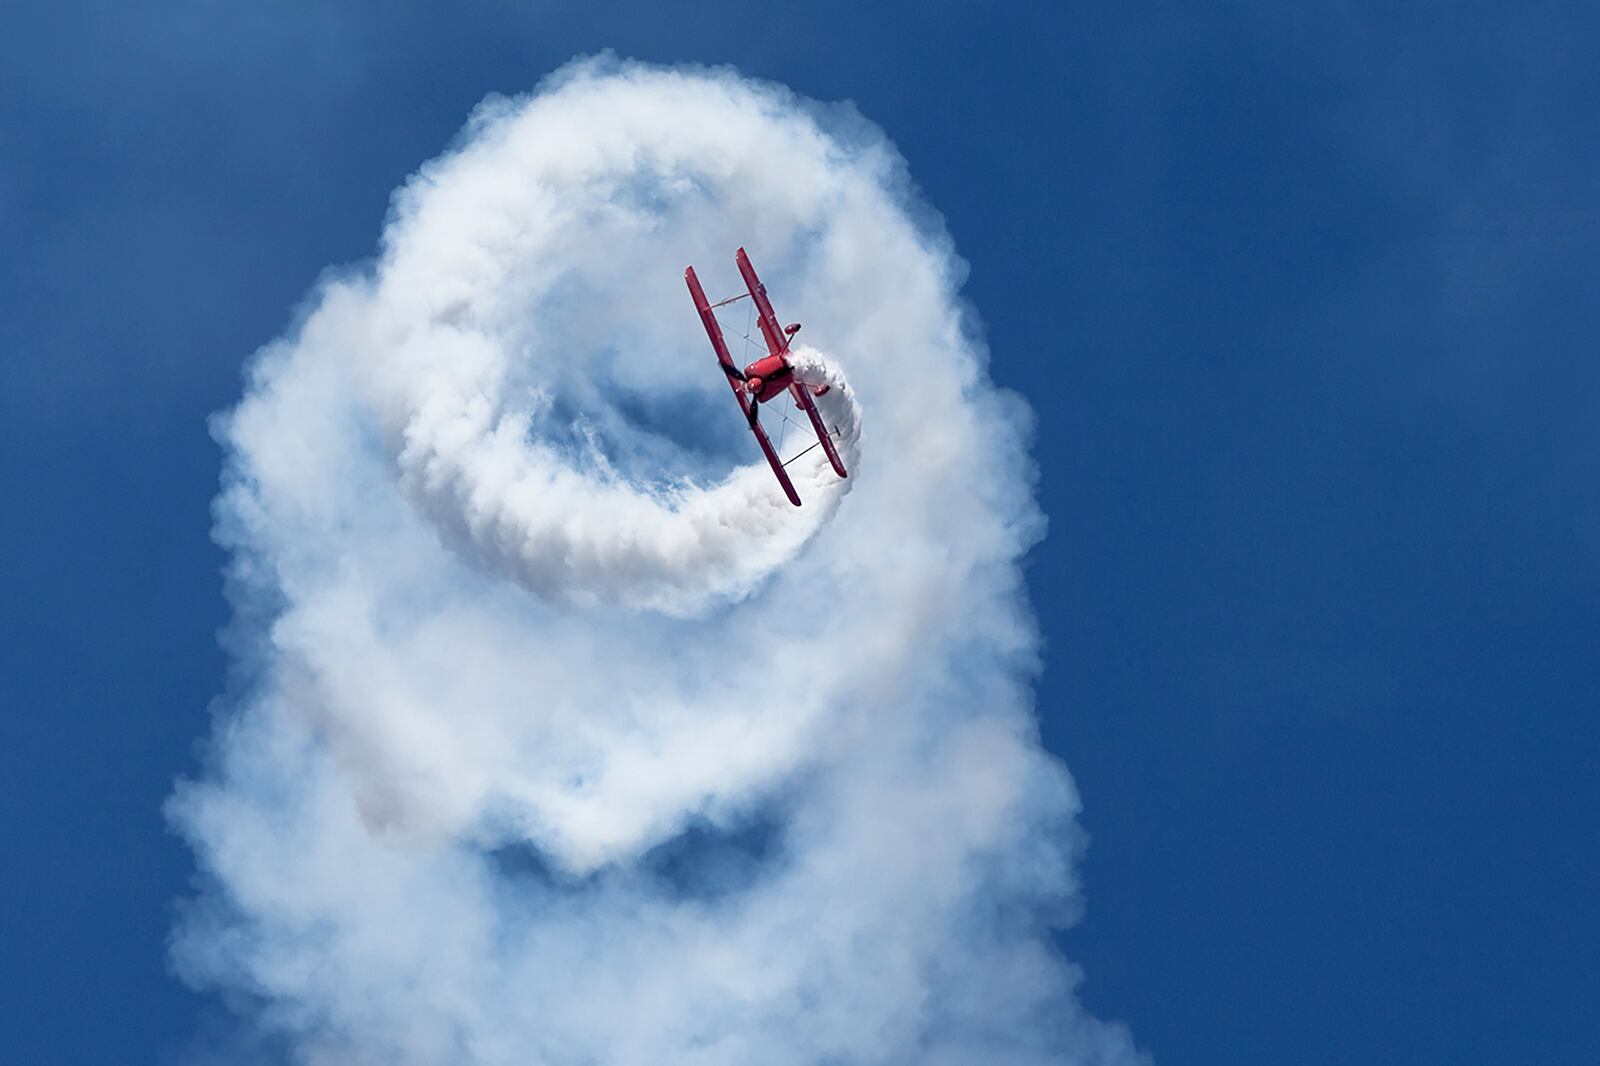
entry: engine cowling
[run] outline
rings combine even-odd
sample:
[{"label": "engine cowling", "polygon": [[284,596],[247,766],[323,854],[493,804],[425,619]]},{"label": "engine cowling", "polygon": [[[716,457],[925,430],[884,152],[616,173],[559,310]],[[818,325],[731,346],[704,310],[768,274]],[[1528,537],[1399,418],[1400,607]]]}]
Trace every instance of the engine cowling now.
[{"label": "engine cowling", "polygon": [[757,402],[765,402],[786,389],[792,377],[792,369],[782,355],[769,355],[749,364],[745,369],[745,386],[749,393],[756,398]]}]

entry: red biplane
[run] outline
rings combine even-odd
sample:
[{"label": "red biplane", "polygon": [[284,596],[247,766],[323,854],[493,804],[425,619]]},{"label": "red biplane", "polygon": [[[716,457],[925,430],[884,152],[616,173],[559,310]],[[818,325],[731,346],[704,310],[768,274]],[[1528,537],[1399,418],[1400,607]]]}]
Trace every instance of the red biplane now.
[{"label": "red biplane", "polygon": [[[718,359],[749,426],[789,500],[798,507],[802,503],[759,419],[759,406],[785,394],[792,397],[797,407],[805,412],[835,472],[843,479],[848,475],[813,399],[829,390],[827,384],[813,385],[797,380],[788,357],[790,339],[800,328],[798,322],[782,328],[743,247],[736,252],[736,262],[748,292],[713,304],[709,303],[692,266],[685,269],[685,280]],[[735,364],[714,313],[715,309],[747,298],[751,299],[768,354],[741,369]]]}]

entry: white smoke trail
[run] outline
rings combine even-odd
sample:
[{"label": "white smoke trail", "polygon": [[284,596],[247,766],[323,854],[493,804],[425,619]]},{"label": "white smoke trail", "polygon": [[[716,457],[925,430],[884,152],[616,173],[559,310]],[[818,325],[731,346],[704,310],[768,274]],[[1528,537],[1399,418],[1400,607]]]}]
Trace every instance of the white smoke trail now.
[{"label": "white smoke trail", "polygon": [[[574,63],[529,98],[485,102],[457,145],[399,191],[373,268],[324,282],[297,329],[257,357],[244,400],[217,428],[229,456],[217,534],[231,552],[241,690],[220,714],[207,777],[180,786],[170,813],[197,852],[204,884],[175,933],[174,960],[188,981],[245,995],[253,1020],[309,1063],[573,1063],[1124,1062],[1138,1059],[1124,1030],[1091,1019],[1071,997],[1077,973],[1051,949],[1047,927],[1072,913],[1075,799],[1068,774],[1039,747],[1029,697],[1038,646],[1017,563],[1043,529],[1031,495],[1027,409],[992,386],[956,294],[964,267],[916,199],[893,146],[858,117],[722,71],[682,71],[599,60]],[[804,371],[837,385],[825,399],[853,477],[839,483],[817,449],[793,467],[805,507],[789,507],[750,442],[680,280],[691,261],[712,290],[738,291],[729,254],[746,243],[783,316],[807,320]]]}]

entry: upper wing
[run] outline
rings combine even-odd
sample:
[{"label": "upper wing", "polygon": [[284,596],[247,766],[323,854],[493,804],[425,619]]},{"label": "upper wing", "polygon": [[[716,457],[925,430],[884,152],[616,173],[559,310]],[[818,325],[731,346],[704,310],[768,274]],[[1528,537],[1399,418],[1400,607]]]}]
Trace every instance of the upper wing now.
[{"label": "upper wing", "polygon": [[745,406],[744,391],[740,386],[744,379],[744,374],[733,361],[718,322],[693,268],[689,266],[685,270],[685,279],[705,329],[731,387],[740,398],[741,406]]},{"label": "upper wing", "polygon": [[801,506],[800,498],[759,421],[758,407],[742,386],[744,375],[733,362],[715,315],[692,266],[685,269],[685,280],[715,352],[750,428],[786,495],[795,506]]},{"label": "upper wing", "polygon": [[794,506],[801,506],[801,500],[773,446],[759,421],[757,409],[752,403],[747,410],[747,418],[749,426],[787,497]]},{"label": "upper wing", "polygon": [[813,399],[810,388],[803,382],[794,382],[789,388],[798,404],[806,411],[817,437],[833,468],[840,478],[847,478],[848,474]]},{"label": "upper wing", "polygon": [[736,262],[757,310],[759,324],[770,354],[782,354],[788,350],[789,341],[772,309],[764,286],[760,281],[743,247],[736,252]]}]

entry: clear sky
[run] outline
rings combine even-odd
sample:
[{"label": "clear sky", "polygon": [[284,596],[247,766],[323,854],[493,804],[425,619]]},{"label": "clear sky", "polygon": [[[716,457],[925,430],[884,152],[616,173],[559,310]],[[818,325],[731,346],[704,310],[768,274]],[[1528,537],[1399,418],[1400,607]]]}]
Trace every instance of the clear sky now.
[{"label": "clear sky", "polygon": [[987,327],[994,377],[1031,401],[1048,534],[1027,569],[1049,652],[1038,704],[1045,739],[1076,775],[1086,808],[1085,917],[1060,937],[1095,1015],[1123,1020],[1158,1063],[1600,1062],[1595,756],[1600,753],[1600,366],[1594,279],[1600,266],[1600,18],[1582,4],[828,4],[770,12],[753,5],[435,4],[118,5],[21,1],[0,14],[0,847],[0,1057],[17,1062],[174,1062],[221,1010],[169,977],[164,944],[194,864],[160,814],[175,775],[193,772],[226,671],[216,632],[227,618],[208,516],[221,457],[205,418],[238,398],[242,360],[281,331],[322,269],[371,256],[392,189],[448,143],[486,92],[520,93],[572,56],[602,49],[657,62],[727,63],[820,100],[850,99],[893,138],[972,269],[966,292]]}]

